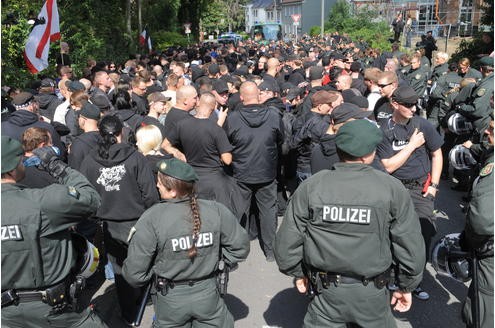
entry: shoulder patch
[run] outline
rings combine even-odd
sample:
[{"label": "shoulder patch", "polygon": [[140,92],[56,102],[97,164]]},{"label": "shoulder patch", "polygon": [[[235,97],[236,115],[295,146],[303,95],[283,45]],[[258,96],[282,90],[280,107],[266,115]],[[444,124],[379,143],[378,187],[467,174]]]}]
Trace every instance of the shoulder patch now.
[{"label": "shoulder patch", "polygon": [[486,89],[484,88],[480,88],[477,92],[477,96],[481,97],[486,93]]},{"label": "shoulder patch", "polygon": [[419,73],[415,75],[415,79],[418,80],[421,78],[421,73],[420,75]]},{"label": "shoulder patch", "polygon": [[68,189],[68,193],[71,197],[75,197],[73,198],[79,199],[79,195],[80,195],[78,191],[73,186],[69,186]]},{"label": "shoulder patch", "polygon": [[479,176],[480,175],[482,177],[486,176],[492,173],[494,165],[494,163],[490,163],[481,169]]}]

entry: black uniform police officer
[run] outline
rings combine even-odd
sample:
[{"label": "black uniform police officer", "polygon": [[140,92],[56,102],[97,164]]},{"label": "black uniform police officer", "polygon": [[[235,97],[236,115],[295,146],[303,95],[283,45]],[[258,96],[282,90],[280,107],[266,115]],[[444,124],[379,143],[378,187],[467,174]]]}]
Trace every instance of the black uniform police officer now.
[{"label": "black uniform police officer", "polygon": [[228,263],[233,264],[245,260],[249,252],[249,240],[247,234],[230,211],[223,205],[214,201],[198,200],[194,194],[194,183],[199,179],[191,166],[177,159],[173,158],[158,162],[158,187],[162,201],[145,212],[131,231],[132,236],[123,270],[124,276],[131,285],[138,286],[144,285],[155,275],[155,291],[152,295],[156,316],[154,327],[162,327],[183,326],[192,322],[194,327],[233,327],[233,319],[217,289],[215,273],[221,253]]},{"label": "black uniform police officer", "polygon": [[296,286],[301,293],[309,289],[316,294],[309,306],[304,321],[304,327],[343,327],[347,323],[354,323],[364,327],[395,327],[395,322],[389,307],[389,292],[385,287],[393,257],[400,267],[398,278],[399,290],[393,293],[392,302],[396,311],[403,312],[408,311],[412,302],[411,292],[421,281],[424,262],[424,246],[416,213],[408,192],[399,181],[369,166],[375,156],[375,147],[382,139],[382,133],[374,124],[366,120],[355,120],[343,125],[337,133],[336,144],[341,162],[335,164],[332,170],[323,170],[303,182],[295,192],[289,204],[282,223],[276,236],[275,255],[280,271],[296,278]]}]

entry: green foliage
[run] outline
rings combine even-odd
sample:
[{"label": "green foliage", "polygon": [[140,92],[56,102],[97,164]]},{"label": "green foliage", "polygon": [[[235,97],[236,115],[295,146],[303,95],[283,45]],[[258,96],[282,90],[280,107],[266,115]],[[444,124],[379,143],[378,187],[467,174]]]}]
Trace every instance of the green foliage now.
[{"label": "green foliage", "polygon": [[[362,39],[368,43],[371,47],[386,50],[390,50],[390,43],[388,39],[390,36],[388,23],[384,21],[375,19],[380,16],[375,12],[366,10],[364,11],[352,13],[350,5],[344,0],[338,0],[334,6],[333,6],[329,15],[329,20],[325,24],[325,33],[330,33],[337,31],[341,34],[347,34],[354,40],[358,40]],[[316,31],[315,26],[310,31]],[[317,28],[319,34],[320,27]]]},{"label": "green foliage", "polygon": [[310,29],[309,33],[312,37],[320,35],[321,31],[321,26],[312,26]]},{"label": "green foliage", "polygon": [[[186,35],[175,32],[160,31],[154,34],[154,39],[153,39],[155,43],[157,48],[161,49],[165,49],[169,47],[174,45],[187,46],[188,44],[188,40]],[[193,42],[192,38],[190,42]]]}]

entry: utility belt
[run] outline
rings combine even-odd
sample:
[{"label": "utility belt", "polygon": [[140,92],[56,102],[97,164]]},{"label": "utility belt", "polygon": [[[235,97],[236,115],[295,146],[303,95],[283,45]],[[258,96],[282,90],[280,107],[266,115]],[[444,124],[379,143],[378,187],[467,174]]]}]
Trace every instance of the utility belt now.
[{"label": "utility belt", "polygon": [[181,286],[185,285],[192,286],[200,282],[216,277],[217,272],[213,272],[207,276],[200,278],[196,279],[178,280],[171,280],[161,277],[155,275],[154,282],[157,292],[161,293],[162,296],[167,296],[169,289],[172,289],[176,286]]},{"label": "utility belt", "polygon": [[310,286],[311,288],[310,293],[315,294],[319,294],[322,289],[328,289],[332,283],[336,288],[341,284],[355,284],[359,283],[366,286],[372,281],[377,289],[382,289],[389,283],[391,270],[390,268],[385,271],[373,277],[366,277],[355,275],[345,274],[341,274],[333,272],[328,272],[320,271],[316,269],[312,270],[310,274]]},{"label": "utility belt", "polygon": [[78,310],[78,306],[77,301],[81,293],[85,286],[86,279],[81,276],[77,276],[74,280],[72,275],[70,275],[59,283],[43,290],[21,290],[11,289],[3,291],[1,297],[1,306],[2,308],[21,303],[34,302],[40,301],[49,305],[54,309],[49,313],[54,314],[60,313],[66,310]]}]

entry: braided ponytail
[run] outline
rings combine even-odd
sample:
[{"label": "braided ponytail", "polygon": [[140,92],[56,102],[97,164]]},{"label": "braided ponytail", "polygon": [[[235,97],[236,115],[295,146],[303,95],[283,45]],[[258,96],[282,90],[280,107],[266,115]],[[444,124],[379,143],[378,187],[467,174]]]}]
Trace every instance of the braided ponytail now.
[{"label": "braided ponytail", "polygon": [[112,115],[108,115],[103,117],[98,126],[102,141],[98,143],[98,155],[104,159],[108,159],[110,147],[114,144],[118,143],[117,136],[121,134],[123,126],[122,123],[118,117]]},{"label": "braided ponytail", "polygon": [[201,226],[201,220],[200,218],[196,195],[192,193],[190,200],[190,205],[193,219],[192,246],[189,250],[188,252],[188,256],[191,260],[195,258],[197,254],[197,250],[196,243],[197,242]]}]

